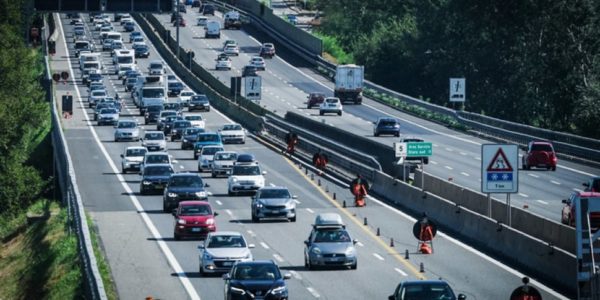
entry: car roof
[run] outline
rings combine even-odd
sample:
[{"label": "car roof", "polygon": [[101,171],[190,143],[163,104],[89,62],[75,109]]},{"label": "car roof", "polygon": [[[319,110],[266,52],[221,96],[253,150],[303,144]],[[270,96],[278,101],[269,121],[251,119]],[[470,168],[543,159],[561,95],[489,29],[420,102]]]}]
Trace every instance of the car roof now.
[{"label": "car roof", "polygon": [[152,155],[169,155],[169,153],[162,151],[155,152],[157,151],[153,152],[147,152],[146,154],[147,156]]},{"label": "car roof", "polygon": [[164,133],[163,131],[155,130],[148,130],[150,131],[146,131],[145,134],[153,133],[152,134],[160,133],[164,134]]},{"label": "car roof", "polygon": [[172,174],[172,177],[195,177],[202,178],[199,174],[195,173],[185,172],[182,172],[178,173]]},{"label": "car roof", "polygon": [[321,228],[333,227],[336,228],[341,226],[341,228],[345,226],[340,215],[336,213],[323,213],[316,216],[314,225],[313,226]]},{"label": "car roof", "polygon": [[252,261],[239,261],[235,264],[240,265],[247,265],[264,264],[269,264],[278,265],[272,260],[254,260]]},{"label": "car roof", "polygon": [[259,191],[266,190],[285,190],[289,191],[290,190],[286,187],[280,186],[266,186],[261,188],[260,187]]},{"label": "car roof", "polygon": [[142,150],[146,150],[146,147],[138,146],[130,146],[125,149],[127,150],[139,150],[137,149],[141,150],[144,149]]},{"label": "car roof", "polygon": [[440,280],[408,280],[410,281],[405,281],[401,283],[404,285],[425,285],[438,284],[449,285],[446,281]]},{"label": "car roof", "polygon": [[227,236],[232,235],[243,236],[240,232],[234,231],[217,231],[215,232],[211,232],[210,235],[213,236]]},{"label": "car roof", "polygon": [[587,198],[585,197],[591,198],[595,198],[600,197],[600,192],[584,191],[582,192],[574,192],[581,198]]},{"label": "car roof", "polygon": [[547,141],[531,141],[532,144],[537,144],[548,145],[552,145],[552,143]]},{"label": "car roof", "polygon": [[396,123],[397,119],[389,117],[380,117],[379,116],[378,121],[395,121]]},{"label": "car roof", "polygon": [[180,207],[181,206],[194,205],[200,205],[212,207],[208,201],[183,201],[179,202]]},{"label": "car roof", "polygon": [[167,167],[171,168],[172,166],[170,164],[162,163],[160,164],[150,164],[144,167],[144,169],[150,168],[163,167]]}]

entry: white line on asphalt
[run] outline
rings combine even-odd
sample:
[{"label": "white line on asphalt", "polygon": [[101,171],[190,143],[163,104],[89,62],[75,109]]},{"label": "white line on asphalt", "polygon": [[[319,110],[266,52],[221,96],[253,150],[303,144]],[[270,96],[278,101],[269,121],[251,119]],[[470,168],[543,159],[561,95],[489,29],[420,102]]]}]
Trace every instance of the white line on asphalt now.
[{"label": "white line on asphalt", "polygon": [[556,185],[561,185],[561,183],[557,181],[553,180],[551,180],[551,184],[552,183]]},{"label": "white line on asphalt", "polygon": [[[190,298],[195,300],[200,298],[192,284],[175,257],[163,239],[161,235],[143,208],[139,201],[119,171],[97,134],[95,129],[92,125],[87,112],[83,109],[84,116],[87,124],[97,144],[109,165],[117,177],[117,178],[127,193],[132,203],[135,207],[147,227],[171,266],[184,287]],[[71,80],[75,89],[80,105],[84,107],[80,92],[74,77],[72,75]],[[67,56],[70,56],[63,29],[62,22],[58,22],[62,36],[65,49],[67,52]],[[70,59],[67,60],[71,74],[74,74]]]},{"label": "white line on asphalt", "polygon": [[320,296],[316,291],[315,289],[311,287],[307,287],[307,290],[316,298],[320,298]]},{"label": "white line on asphalt", "polygon": [[301,202],[296,199],[292,200],[297,204],[301,204]]},{"label": "white line on asphalt", "polygon": [[449,170],[453,170],[453,168],[449,166],[445,166],[445,168]]},{"label": "white line on asphalt", "polygon": [[311,213],[315,213],[314,212],[312,209],[308,208],[306,208],[307,211]]},{"label": "white line on asphalt", "polygon": [[437,165],[438,163],[436,161],[431,160],[428,162],[434,165]]},{"label": "white line on asphalt", "polygon": [[535,178],[539,178],[539,176],[531,173],[527,173],[529,174],[527,175]]},{"label": "white line on asphalt", "polygon": [[224,204],[220,201],[218,200],[214,201],[219,205],[223,205]]},{"label": "white line on asphalt", "polygon": [[541,200],[535,200],[538,202],[545,205],[548,205],[549,203],[545,201]]},{"label": "white line on asphalt", "polygon": [[434,146],[432,147],[438,147],[439,145],[435,143],[431,144]]},{"label": "white line on asphalt", "polygon": [[408,276],[408,274],[403,271],[402,270],[398,268],[395,268],[393,269],[399,273],[404,276]]},{"label": "white line on asphalt", "polygon": [[184,169],[184,166],[182,165],[179,166],[181,167],[179,168]]},{"label": "white line on asphalt", "polygon": [[583,190],[578,188],[573,188],[573,190],[579,192],[583,192]]},{"label": "white line on asphalt", "polygon": [[264,242],[260,242],[260,244],[263,248],[268,249],[270,249],[270,247]]},{"label": "white line on asphalt", "polygon": [[445,150],[451,152],[453,152],[453,149],[446,147]]},{"label": "white line on asphalt", "polygon": [[171,161],[176,164],[179,162],[176,160]]},{"label": "white line on asphalt", "polygon": [[272,187],[273,187],[277,186],[273,183],[270,183],[268,184]]},{"label": "white line on asphalt", "polygon": [[256,234],[251,230],[247,230],[247,233],[251,235],[252,237],[256,237]]},{"label": "white line on asphalt", "polygon": [[213,196],[213,193],[209,191],[207,191],[207,195],[209,196]]},{"label": "white line on asphalt", "polygon": [[462,152],[460,152],[461,155],[466,156],[467,154],[468,153]]},{"label": "white line on asphalt", "polygon": [[284,260],[281,256],[277,254],[273,254],[273,256],[277,261],[281,262],[285,261]]},{"label": "white line on asphalt", "polygon": [[528,195],[523,193],[519,193],[520,196],[526,198],[530,197]]},{"label": "white line on asphalt", "polygon": [[360,242],[358,242],[355,244],[361,247],[364,247],[364,244]]},{"label": "white line on asphalt", "polygon": [[383,261],[384,259],[382,256],[376,253],[372,253],[374,254],[372,255],[378,259]]},{"label": "white line on asphalt", "polygon": [[470,176],[471,175],[465,172],[461,172],[461,174],[467,177],[468,177]]},{"label": "white line on asphalt", "polygon": [[290,272],[294,278],[296,278],[298,280],[302,280],[302,276],[297,272],[293,270],[290,271]]},{"label": "white line on asphalt", "polygon": [[474,157],[475,160],[479,160],[480,162],[481,158],[482,157]]},{"label": "white line on asphalt", "polygon": [[233,216],[233,214],[231,210],[227,209],[226,208],[226,213],[230,215],[231,216]]}]

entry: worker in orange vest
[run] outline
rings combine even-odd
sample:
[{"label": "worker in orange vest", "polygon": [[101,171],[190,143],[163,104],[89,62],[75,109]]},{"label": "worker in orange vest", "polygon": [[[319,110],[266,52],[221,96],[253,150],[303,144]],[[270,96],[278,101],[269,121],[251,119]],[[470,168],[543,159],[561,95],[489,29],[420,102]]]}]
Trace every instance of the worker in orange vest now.
[{"label": "worker in orange vest", "polygon": [[364,179],[363,180],[362,175],[358,174],[357,173],[357,178],[353,180],[350,186],[350,190],[351,192],[355,197],[355,204],[357,207],[361,207],[366,205],[366,203],[364,199],[367,194],[368,194],[369,186],[368,182]]}]

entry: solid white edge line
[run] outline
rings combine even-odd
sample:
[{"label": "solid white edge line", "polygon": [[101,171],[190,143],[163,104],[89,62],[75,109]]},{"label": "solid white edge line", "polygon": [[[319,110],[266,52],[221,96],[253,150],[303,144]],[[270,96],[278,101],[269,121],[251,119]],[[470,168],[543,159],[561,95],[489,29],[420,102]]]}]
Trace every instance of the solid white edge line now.
[{"label": "solid white edge line", "polygon": [[[82,107],[81,109],[85,117],[86,122],[97,144],[114,173],[116,174],[117,178],[127,193],[133,205],[134,205],[145,224],[155,239],[161,250],[165,256],[191,299],[197,300],[201,299],[177,260],[148,216],[144,211],[144,210],[134,193],[129,187],[123,176],[120,173],[98,136],[90,120],[88,115],[80,93],[79,88],[75,80],[74,76],[71,76],[71,80],[75,88],[79,102]],[[67,60],[71,74],[74,74],[68,46],[67,46],[65,33],[62,24],[62,18],[59,18],[59,25],[66,53],[69,58]]]}]

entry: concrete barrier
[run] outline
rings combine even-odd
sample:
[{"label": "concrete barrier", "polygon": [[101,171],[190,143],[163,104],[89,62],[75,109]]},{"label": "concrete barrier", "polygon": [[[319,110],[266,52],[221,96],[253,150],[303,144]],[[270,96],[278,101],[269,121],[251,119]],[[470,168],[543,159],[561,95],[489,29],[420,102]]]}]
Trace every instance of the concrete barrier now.
[{"label": "concrete barrier", "polygon": [[507,227],[490,218],[463,207],[458,207],[454,203],[428,192],[423,192],[417,188],[394,179],[388,175],[380,172],[376,172],[372,191],[392,203],[418,216],[424,212],[445,231],[466,241],[477,248],[502,258],[502,260],[515,265],[540,279],[573,295],[576,290],[576,259],[574,255],[558,248],[549,247],[547,243],[512,228]]}]

